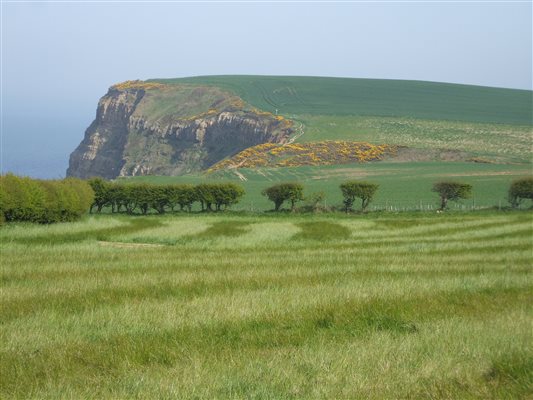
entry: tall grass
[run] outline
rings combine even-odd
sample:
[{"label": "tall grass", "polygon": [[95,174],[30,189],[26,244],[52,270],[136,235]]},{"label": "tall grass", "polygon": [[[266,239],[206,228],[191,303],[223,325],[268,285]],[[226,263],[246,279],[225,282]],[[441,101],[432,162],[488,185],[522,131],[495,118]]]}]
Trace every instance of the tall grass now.
[{"label": "tall grass", "polygon": [[2,280],[0,397],[8,399],[107,398],[248,398],[275,399],[308,398],[528,398],[532,380],[531,319],[533,214],[526,212],[485,214],[407,214],[296,216],[191,215],[141,218],[91,217],[82,222],[46,227],[25,225],[1,227]]}]

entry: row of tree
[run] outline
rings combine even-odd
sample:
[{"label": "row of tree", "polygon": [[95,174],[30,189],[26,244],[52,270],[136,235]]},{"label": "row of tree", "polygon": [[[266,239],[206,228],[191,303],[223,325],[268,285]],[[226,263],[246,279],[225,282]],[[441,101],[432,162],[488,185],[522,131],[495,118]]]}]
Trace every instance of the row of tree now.
[{"label": "row of tree", "polygon": [[[71,178],[60,180],[39,180],[8,174],[0,177],[0,221],[26,221],[44,223],[76,220],[88,210],[100,212],[107,206],[113,212],[139,213],[147,214],[151,209],[160,214],[177,209],[191,211],[195,203],[199,204],[202,211],[217,211],[225,209],[239,202],[245,192],[241,186],[233,183],[206,183],[195,185],[182,184],[170,185],[159,185],[143,183],[127,184],[110,182],[97,177],[87,181]],[[343,197],[343,209],[347,212],[352,211],[356,202],[360,201],[360,210],[365,211],[374,198],[379,186],[375,183],[359,181],[346,181],[339,186]],[[295,210],[297,203],[304,200],[304,186],[299,183],[280,183],[265,189],[262,194],[274,203],[274,210],[278,211],[288,202],[291,210]],[[448,202],[469,198],[472,192],[472,186],[464,183],[448,181],[436,182],[432,189],[440,198],[440,208],[444,211],[448,206]],[[513,180],[508,192],[508,199],[512,207],[517,208],[525,199],[533,200],[533,177]],[[306,197],[308,204],[301,209],[312,211],[319,209],[326,196],[322,191]]]},{"label": "row of tree", "polygon": [[42,223],[49,223],[75,220],[85,214],[93,202],[94,194],[92,189],[86,181],[74,178],[68,178],[61,180],[40,180],[17,176],[12,174],[0,175],[0,222],[7,221],[22,221]]},{"label": "row of tree", "polygon": [[90,212],[100,212],[105,207],[110,207],[112,212],[126,211],[130,215],[138,211],[142,214],[147,214],[151,209],[160,214],[177,209],[191,211],[194,203],[199,202],[202,211],[219,211],[236,204],[245,193],[242,187],[233,183],[209,183],[194,185],[183,184],[167,185],[158,185],[145,183],[135,184],[112,183],[99,178],[93,178],[88,181],[95,193],[94,201],[90,208]]},{"label": "row of tree", "polygon": [[[348,181],[341,184],[340,187],[343,197],[343,207],[346,212],[352,211],[354,204],[358,199],[361,203],[361,210],[365,211],[377,192],[379,185],[374,183],[361,181]],[[278,211],[286,201],[290,203],[290,209],[294,210],[297,202],[304,200],[303,189],[303,185],[299,183],[282,183],[269,187],[261,193],[274,203],[274,210]],[[456,201],[470,198],[472,194],[472,185],[464,183],[451,181],[442,181],[434,184],[432,190],[438,194],[440,198],[440,209],[445,210],[448,206],[448,201]],[[508,192],[508,200],[513,208],[517,208],[524,200],[528,199],[533,200],[533,178],[522,178],[512,182]],[[315,208],[319,202],[323,200],[325,193],[316,193],[311,196],[310,208]]]}]

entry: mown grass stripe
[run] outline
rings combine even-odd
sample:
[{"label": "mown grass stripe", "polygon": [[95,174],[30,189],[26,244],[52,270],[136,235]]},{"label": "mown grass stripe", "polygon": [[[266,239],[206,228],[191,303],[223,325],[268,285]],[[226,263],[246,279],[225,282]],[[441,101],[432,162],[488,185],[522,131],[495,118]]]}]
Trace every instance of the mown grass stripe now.
[{"label": "mown grass stripe", "polygon": [[[108,225],[104,215],[62,228],[30,227],[0,228],[2,259],[1,360],[0,398],[417,398],[519,398],[525,394],[529,375],[523,373],[533,356],[529,348],[533,273],[530,213],[428,214],[308,215],[187,215],[140,218],[114,217]],[[127,233],[116,231],[105,240],[140,242],[150,240],[178,245],[146,249],[103,248],[96,243],[97,233],[108,228],[131,228],[130,221],[157,220],[161,225]],[[43,238],[47,232],[58,234],[56,243],[25,243],[24,238]],[[61,233],[90,232],[89,240],[63,241]],[[346,228],[351,236],[339,238]]]},{"label": "mown grass stripe", "polygon": [[129,234],[141,231],[147,229],[162,226],[162,222],[156,219],[141,218],[137,219],[132,218],[127,225],[100,229],[94,229],[72,233],[68,233],[64,234],[60,233],[49,234],[34,236],[15,238],[12,239],[14,242],[27,245],[47,245],[45,246],[63,244],[69,242],[73,242],[89,240],[109,240],[110,237],[117,235]]}]

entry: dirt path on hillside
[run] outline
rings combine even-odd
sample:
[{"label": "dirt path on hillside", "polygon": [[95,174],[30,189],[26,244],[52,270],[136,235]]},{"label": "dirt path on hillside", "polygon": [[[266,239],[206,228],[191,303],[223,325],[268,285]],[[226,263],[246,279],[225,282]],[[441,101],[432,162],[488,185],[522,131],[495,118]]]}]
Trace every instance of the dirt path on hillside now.
[{"label": "dirt path on hillside", "polygon": [[285,145],[294,143],[294,141],[301,137],[305,132],[304,131],[304,126],[301,122],[300,124],[296,129],[297,133],[285,143]]}]

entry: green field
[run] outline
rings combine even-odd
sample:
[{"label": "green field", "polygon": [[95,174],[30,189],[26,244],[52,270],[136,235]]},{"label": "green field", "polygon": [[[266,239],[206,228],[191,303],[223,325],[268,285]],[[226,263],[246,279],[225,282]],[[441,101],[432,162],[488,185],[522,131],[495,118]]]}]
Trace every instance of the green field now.
[{"label": "green field", "polygon": [[524,125],[532,125],[532,102],[531,91],[523,90],[417,81],[312,77],[270,76],[210,76],[174,79],[158,79],[149,81],[165,83],[178,83],[207,84],[227,89],[237,94],[250,104],[265,111],[273,112],[277,109],[282,115],[330,115],[409,117],[420,119],[498,123]]},{"label": "green field", "polygon": [[[433,183],[439,180],[456,180],[473,184],[473,198],[449,205],[450,207],[464,209],[507,206],[507,191],[512,180],[532,174],[531,165],[525,164],[497,164],[454,162],[377,162],[362,164],[276,168],[238,169],[238,171],[246,180],[241,178],[231,170],[212,173],[174,177],[154,176],[127,178],[126,182],[178,183],[196,183],[216,181],[232,181],[240,184],[246,189],[246,194],[239,204],[233,207],[234,210],[262,211],[273,209],[272,204],[260,193],[263,189],[278,182],[295,181],[304,183],[306,195],[322,191],[326,194],[326,205],[341,206],[342,198],[339,185],[346,180],[361,179],[378,183],[380,187],[370,209],[415,210],[437,209],[439,205],[438,196],[431,191]],[[530,201],[523,206],[532,206]]]},{"label": "green field", "polygon": [[326,215],[187,215],[156,217],[89,216],[80,222],[46,226],[11,224],[0,228],[0,248],[2,256],[1,361],[0,398],[5,399],[178,399],[228,398],[237,399],[331,399],[335,398],[498,399],[530,398],[533,366],[531,322],[533,213],[521,212],[427,213],[375,213],[362,216]]},{"label": "green field", "polygon": [[300,142],[308,142],[326,140],[347,140],[400,145],[422,149],[442,149],[466,152],[472,156],[477,157],[488,158],[497,162],[511,162],[532,163],[531,145],[533,137],[531,125],[513,125],[482,123],[474,123],[440,120],[426,120],[410,118],[334,116],[306,116],[292,116],[295,120],[304,125],[304,133],[295,141]]}]

